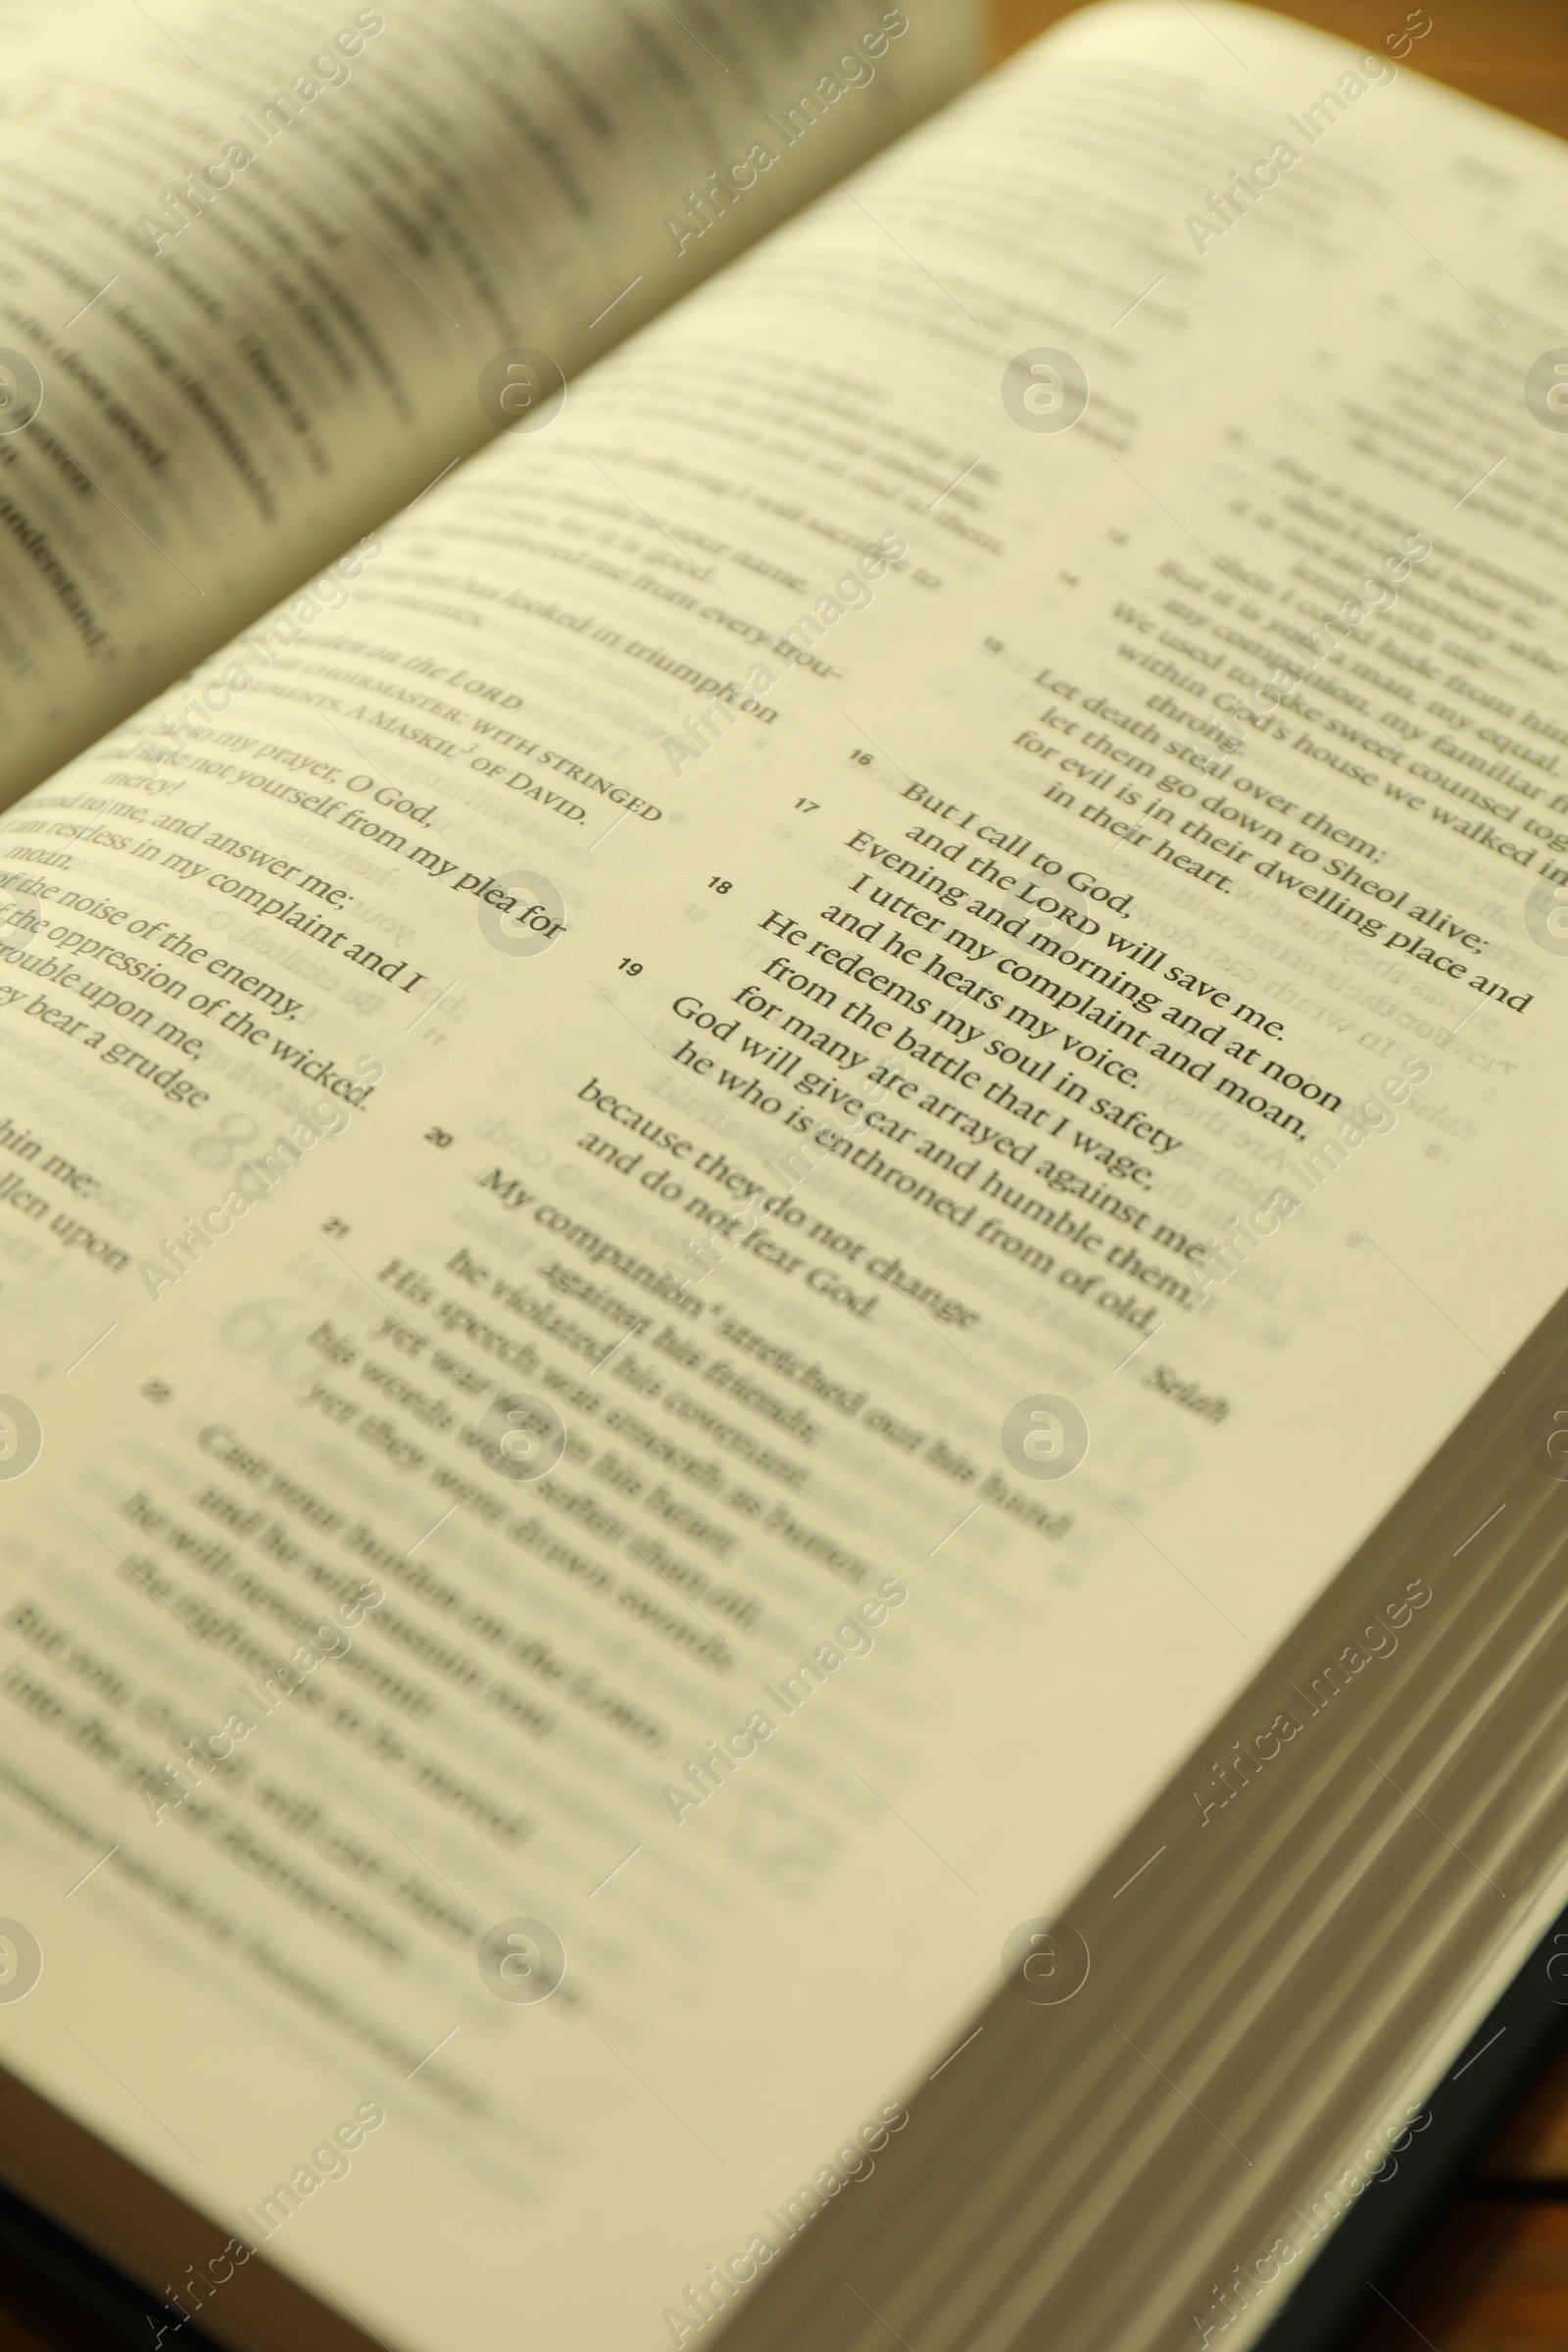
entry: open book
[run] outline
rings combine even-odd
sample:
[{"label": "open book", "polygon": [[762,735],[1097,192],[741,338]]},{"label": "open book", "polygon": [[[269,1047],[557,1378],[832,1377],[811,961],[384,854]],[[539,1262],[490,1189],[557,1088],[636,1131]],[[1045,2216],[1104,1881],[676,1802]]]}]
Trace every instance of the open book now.
[{"label": "open book", "polygon": [[1415,77],[1420,10],[1367,56],[1221,0],[1092,10],[967,96],[979,34],[956,0],[316,10],[294,0],[45,24],[8,77],[0,673],[13,806],[0,823],[0,1240],[3,1244],[0,2053],[8,2180],[223,2344],[687,2346],[1111,2351],[1252,2339],[1423,2125],[1426,2099],[1568,1886],[1560,1551],[1568,1462],[1559,1104],[1568,923],[1568,397],[1558,148]]}]

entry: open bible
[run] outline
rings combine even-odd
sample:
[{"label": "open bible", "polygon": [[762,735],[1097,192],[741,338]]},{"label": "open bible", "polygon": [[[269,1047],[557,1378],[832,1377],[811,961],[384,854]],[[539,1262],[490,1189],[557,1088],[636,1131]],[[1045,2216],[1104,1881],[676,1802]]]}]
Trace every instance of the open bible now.
[{"label": "open bible", "polygon": [[143,14],[93,6],[17,37],[0,290],[0,698],[10,807],[0,821],[0,2174],[162,2300],[158,2339],[454,2349],[507,2330],[558,2345],[1110,2352],[1254,2340],[1426,2129],[1429,2096],[1568,1893],[1560,1560],[1568,1484],[1560,1091],[1568,923],[1568,379],[1557,146],[1417,78],[1421,10],[1364,54],[1243,7],[1134,0],[1086,12],[973,90],[979,27],[958,4],[748,0],[242,13],[226,4]]}]

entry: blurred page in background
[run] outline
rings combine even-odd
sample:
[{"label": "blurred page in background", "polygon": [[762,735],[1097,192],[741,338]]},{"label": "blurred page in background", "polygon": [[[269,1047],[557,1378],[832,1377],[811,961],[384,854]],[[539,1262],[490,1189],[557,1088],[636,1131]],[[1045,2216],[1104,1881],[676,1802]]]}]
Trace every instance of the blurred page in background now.
[{"label": "blurred page in background", "polygon": [[519,396],[547,398],[619,337],[957,88],[977,68],[982,40],[977,0],[927,0],[908,14],[875,0],[700,0],[679,19],[657,0],[466,0],[384,11],[305,0],[161,6],[157,22],[126,0],[80,0],[65,11],[21,10],[24,38],[6,75],[0,191],[0,799],[14,797],[304,579],[510,420]]}]

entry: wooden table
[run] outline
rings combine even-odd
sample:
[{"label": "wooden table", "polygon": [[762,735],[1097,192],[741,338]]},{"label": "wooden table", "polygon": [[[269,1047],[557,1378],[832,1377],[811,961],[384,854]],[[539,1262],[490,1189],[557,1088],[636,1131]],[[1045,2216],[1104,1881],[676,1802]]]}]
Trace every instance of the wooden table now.
[{"label": "wooden table", "polygon": [[1568,2343],[1568,2048],[1564,2048],[1535,2082],[1478,2161],[1468,2180],[1440,2208],[1397,2274],[1380,2283],[1386,2304],[1345,2352],[1417,2352],[1423,2337],[1434,2352],[1560,2352]]},{"label": "wooden table", "polygon": [[[1568,136],[1568,13],[1561,0],[1426,0],[1434,27],[1408,61],[1422,73],[1562,136]],[[1410,0],[1309,0],[1302,6],[1272,0],[1276,13],[1298,19],[1368,48],[1381,50],[1385,34],[1402,24]],[[990,0],[997,59],[1006,55],[1071,11],[1056,0]]]}]

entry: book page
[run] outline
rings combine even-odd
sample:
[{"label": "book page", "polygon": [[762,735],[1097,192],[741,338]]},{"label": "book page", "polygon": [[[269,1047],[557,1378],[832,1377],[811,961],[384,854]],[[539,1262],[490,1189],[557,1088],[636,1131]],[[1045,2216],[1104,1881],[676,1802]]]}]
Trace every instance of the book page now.
[{"label": "book page", "polygon": [[462,0],[434,9],[338,9],[301,0],[247,11],[226,0],[189,0],[150,13],[117,0],[80,0],[8,44],[0,350],[0,798],[14,797],[249,622],[522,412],[560,400],[566,378],[967,79],[978,64],[978,15],[970,0],[929,0],[911,15],[834,0],[740,0],[674,13],[654,0],[588,0],[588,6]]},{"label": "book page", "polygon": [[[1372,60],[1242,9],[1127,6],[1085,16],[639,335],[551,416],[508,433],[343,567],[340,611],[276,615],[24,801],[1,830],[9,1420],[0,1760],[15,1948],[0,2057],[257,2250],[401,2346],[458,2346],[521,2308],[550,2341],[688,2344],[866,2169],[990,1993],[1558,1294],[1564,694],[1556,147]],[[220,2336],[225,2279],[170,2282]]]}]

